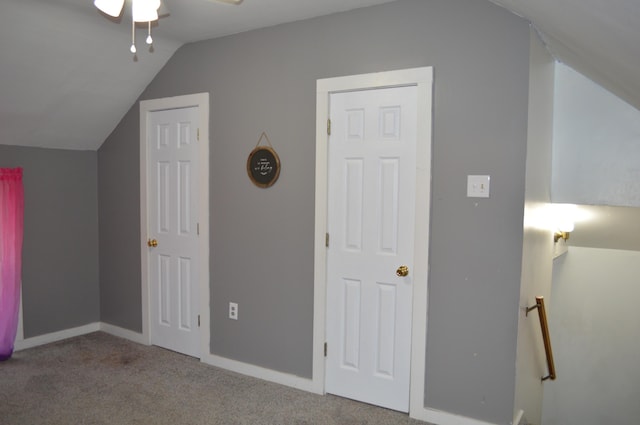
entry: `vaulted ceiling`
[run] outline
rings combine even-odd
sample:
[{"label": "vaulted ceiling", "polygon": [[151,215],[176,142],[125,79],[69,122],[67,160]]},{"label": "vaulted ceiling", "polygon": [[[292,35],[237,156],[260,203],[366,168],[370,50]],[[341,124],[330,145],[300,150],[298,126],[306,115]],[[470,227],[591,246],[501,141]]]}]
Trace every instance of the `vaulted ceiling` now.
[{"label": "vaulted ceiling", "polygon": [[547,45],[548,49],[555,57],[599,84],[640,110],[640,2],[634,0],[490,0],[531,21]]},{"label": "vaulted ceiling", "polygon": [[[0,7],[0,144],[70,149],[94,150],[98,148],[162,67],[182,44],[391,1],[383,0],[246,0],[238,7],[210,0],[164,0],[163,16],[154,31],[154,52],[149,52],[144,44],[145,32],[142,27],[137,30],[138,53],[136,59],[128,51],[131,42],[130,17],[126,11],[121,19],[110,19],[96,10],[91,0],[2,0]],[[491,0],[532,22],[556,57],[602,85],[635,106],[640,106],[640,1],[631,0]]]}]

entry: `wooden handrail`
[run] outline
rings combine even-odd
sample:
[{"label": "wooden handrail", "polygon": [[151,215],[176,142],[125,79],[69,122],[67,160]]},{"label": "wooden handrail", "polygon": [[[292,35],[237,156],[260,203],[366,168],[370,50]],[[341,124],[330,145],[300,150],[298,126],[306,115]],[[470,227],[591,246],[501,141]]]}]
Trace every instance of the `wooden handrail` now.
[{"label": "wooden handrail", "polygon": [[553,357],[546,313],[544,299],[542,296],[536,297],[536,305],[526,309],[526,316],[531,310],[538,309],[539,318],[542,332],[543,339],[547,362],[549,374],[541,378],[543,382],[548,379],[555,380],[556,376],[555,366]]}]

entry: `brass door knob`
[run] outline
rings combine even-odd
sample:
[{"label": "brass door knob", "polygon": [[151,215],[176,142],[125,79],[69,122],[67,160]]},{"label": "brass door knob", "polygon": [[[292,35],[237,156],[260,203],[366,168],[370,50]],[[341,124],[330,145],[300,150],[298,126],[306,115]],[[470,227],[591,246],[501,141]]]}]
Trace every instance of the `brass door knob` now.
[{"label": "brass door knob", "polygon": [[151,247],[157,247],[158,245],[158,243],[156,239],[149,239],[147,243],[148,246]]},{"label": "brass door knob", "polygon": [[396,275],[400,277],[404,277],[408,276],[409,272],[409,268],[405,265],[401,265],[396,271]]}]

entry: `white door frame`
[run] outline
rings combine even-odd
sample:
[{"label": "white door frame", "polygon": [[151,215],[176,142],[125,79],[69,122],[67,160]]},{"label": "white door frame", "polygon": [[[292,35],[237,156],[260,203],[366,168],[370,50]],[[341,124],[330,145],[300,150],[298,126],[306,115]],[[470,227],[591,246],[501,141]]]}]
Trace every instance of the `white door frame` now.
[{"label": "white door frame", "polygon": [[326,302],[327,256],[325,242],[327,227],[328,183],[328,147],[327,122],[329,115],[329,97],[331,93],[349,91],[405,86],[416,86],[418,93],[418,105],[416,197],[416,214],[413,277],[413,296],[411,350],[410,417],[424,417],[424,388],[427,318],[427,282],[428,278],[431,166],[432,102],[433,68],[425,67],[402,70],[323,79],[317,81],[316,106],[316,157],[315,202],[314,265],[314,300],[313,355],[312,377],[314,390],[323,393],[325,386],[325,366],[324,347],[326,331]]},{"label": "white door frame", "polygon": [[210,336],[209,251],[209,93],[199,93],[190,95],[140,101],[140,175],[141,265],[142,317],[142,330],[143,340],[147,345],[151,345],[150,320],[150,289],[148,267],[148,250],[147,243],[148,227],[147,218],[148,214],[147,207],[147,144],[149,117],[152,112],[163,110],[191,107],[197,107],[199,116],[198,171],[198,201],[199,233],[198,248],[201,259],[198,272],[200,301],[199,309],[200,319],[200,360],[209,354]]}]

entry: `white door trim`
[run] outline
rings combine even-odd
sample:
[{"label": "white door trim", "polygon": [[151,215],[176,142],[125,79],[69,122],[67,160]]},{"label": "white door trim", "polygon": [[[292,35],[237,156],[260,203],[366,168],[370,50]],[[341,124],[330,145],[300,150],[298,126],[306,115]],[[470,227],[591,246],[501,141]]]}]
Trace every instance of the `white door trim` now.
[{"label": "white door trim", "polygon": [[199,127],[200,133],[198,175],[199,198],[198,211],[200,237],[198,243],[199,253],[201,257],[199,275],[200,313],[200,355],[201,359],[210,352],[209,262],[209,131],[209,93],[199,93],[190,95],[140,101],[140,176],[141,266],[142,320],[142,332],[143,340],[147,345],[151,345],[150,322],[150,289],[148,272],[147,223],[147,143],[149,119],[150,113],[162,110],[192,107],[198,107],[199,115]]},{"label": "white door trim", "polygon": [[312,385],[316,392],[324,392],[325,380],[325,367],[324,346],[326,331],[326,273],[327,259],[325,243],[327,228],[328,183],[327,179],[328,167],[328,149],[327,122],[329,115],[329,95],[334,92],[373,89],[402,86],[417,86],[418,94],[417,164],[416,185],[416,221],[415,225],[414,270],[411,350],[410,417],[424,416],[424,384],[427,322],[427,282],[428,278],[431,166],[432,106],[433,67],[426,67],[402,70],[323,79],[317,81],[316,100],[316,155],[314,257],[314,308]]}]

